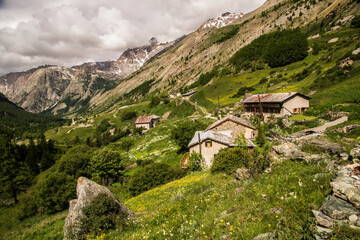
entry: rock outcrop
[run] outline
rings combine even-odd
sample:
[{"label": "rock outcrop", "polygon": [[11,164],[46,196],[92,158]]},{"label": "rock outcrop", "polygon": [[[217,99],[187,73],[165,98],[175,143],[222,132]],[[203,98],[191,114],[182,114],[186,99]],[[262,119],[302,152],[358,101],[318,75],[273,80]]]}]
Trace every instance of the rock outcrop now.
[{"label": "rock outcrop", "polygon": [[81,220],[84,216],[82,209],[90,205],[91,201],[100,193],[105,194],[113,198],[115,202],[119,205],[120,212],[125,216],[129,218],[134,218],[135,214],[131,211],[124,205],[111,193],[109,189],[94,182],[84,177],[79,177],[76,190],[78,199],[72,200],[70,201],[69,212],[67,217],[65,221],[64,230],[64,239],[76,239],[81,233]]},{"label": "rock outcrop", "polygon": [[317,221],[318,232],[331,232],[336,225],[347,224],[355,228],[360,227],[360,164],[352,164],[340,168],[335,179],[331,182],[332,190],[332,194],[326,198],[320,210],[314,210],[312,211]]}]

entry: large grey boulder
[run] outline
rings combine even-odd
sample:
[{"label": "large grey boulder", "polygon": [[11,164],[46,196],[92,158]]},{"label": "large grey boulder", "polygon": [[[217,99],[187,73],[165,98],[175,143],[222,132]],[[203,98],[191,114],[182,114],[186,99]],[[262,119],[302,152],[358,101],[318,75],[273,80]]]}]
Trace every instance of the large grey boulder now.
[{"label": "large grey boulder", "polygon": [[76,190],[78,199],[70,201],[69,212],[66,218],[64,228],[64,239],[77,239],[78,236],[81,235],[81,221],[84,216],[82,209],[90,205],[91,201],[99,194],[105,194],[113,198],[118,205],[121,212],[123,216],[127,216],[127,218],[131,218],[135,217],[135,214],[127,208],[124,204],[120,203],[118,199],[111,193],[109,189],[94,182],[84,177],[80,177],[77,182],[77,186]]},{"label": "large grey boulder", "polygon": [[288,143],[290,142],[276,146],[272,146],[272,149],[278,154],[283,156],[287,158],[294,159],[304,159],[304,157],[308,155],[308,154],[301,151],[298,146],[293,143]]},{"label": "large grey boulder", "polygon": [[334,196],[330,195],[330,196],[326,198],[321,208],[321,212],[334,219],[341,220],[348,219],[350,215],[357,214],[357,210],[349,203],[348,202]]}]

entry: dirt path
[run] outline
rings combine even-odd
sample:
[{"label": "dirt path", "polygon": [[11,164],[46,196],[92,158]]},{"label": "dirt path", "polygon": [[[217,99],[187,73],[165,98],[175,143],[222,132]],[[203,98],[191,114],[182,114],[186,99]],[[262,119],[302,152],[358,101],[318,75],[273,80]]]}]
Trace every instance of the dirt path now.
[{"label": "dirt path", "polygon": [[321,126],[309,129],[306,131],[322,132],[326,130],[328,128],[342,123],[347,121],[349,117],[345,116],[343,117],[342,117],[336,120],[329,122],[328,122]]},{"label": "dirt path", "polygon": [[205,116],[205,118],[217,119],[215,117],[211,117],[211,113],[208,112],[205,107],[199,106],[200,105],[194,103],[189,100],[187,100],[191,105],[195,106],[195,108],[199,109]]}]

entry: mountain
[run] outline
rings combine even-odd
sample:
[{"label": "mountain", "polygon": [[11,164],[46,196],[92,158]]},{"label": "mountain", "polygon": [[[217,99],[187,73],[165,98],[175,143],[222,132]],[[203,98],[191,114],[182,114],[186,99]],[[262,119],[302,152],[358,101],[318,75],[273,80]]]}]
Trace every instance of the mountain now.
[{"label": "mountain", "polygon": [[[220,72],[220,77],[225,83],[220,86],[230,84],[227,95],[205,95],[198,99],[215,105],[218,97],[225,98],[225,102],[232,102],[231,97],[238,87],[239,81],[226,82],[224,78],[232,76],[234,80],[239,73],[229,61],[235,53],[261,35],[278,30],[300,27],[309,35],[323,34],[327,32],[331,32],[333,27],[340,27],[347,24],[358,11],[358,4],[354,1],[347,0],[325,1],[298,1],[268,0],[259,8],[247,14],[236,14],[226,13],[219,17],[204,22],[196,31],[173,42],[164,44],[160,44],[153,38],[148,46],[127,50],[115,61],[88,63],[70,68],[54,66],[45,66],[22,73],[12,73],[0,78],[0,89],[9,99],[25,109],[34,112],[50,111],[55,114],[81,113],[87,110],[87,114],[98,113],[106,109],[118,107],[116,103],[137,100],[156,92],[166,92],[170,94],[181,92],[193,87],[200,77],[212,71]],[[252,69],[256,71],[258,63],[252,62]],[[197,98],[205,92],[200,90]],[[266,64],[260,67],[270,69]]]},{"label": "mountain", "polygon": [[60,66],[46,65],[23,72],[14,73],[10,73],[0,78],[0,91],[4,93],[9,99],[28,111],[37,112],[50,111],[55,114],[60,113],[65,113],[80,109],[86,105],[90,99],[116,86],[119,82],[144,65],[149,60],[153,57],[162,53],[180,41],[181,39],[165,43],[159,43],[154,37],[150,41],[150,45],[127,50],[115,61],[95,62],[85,63],[81,65],[68,68]]}]

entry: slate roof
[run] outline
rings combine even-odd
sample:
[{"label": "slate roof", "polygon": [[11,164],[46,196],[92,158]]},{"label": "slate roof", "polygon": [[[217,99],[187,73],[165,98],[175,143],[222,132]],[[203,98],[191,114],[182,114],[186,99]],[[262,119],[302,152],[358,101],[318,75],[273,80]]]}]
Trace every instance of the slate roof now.
[{"label": "slate roof", "polygon": [[264,94],[252,95],[242,100],[242,103],[258,103],[259,101],[259,97],[257,96],[260,96],[260,101],[264,103],[282,103],[291,98],[298,96],[302,97],[306,99],[310,99],[310,97],[309,97],[297,92],[289,92],[285,93],[278,93]]},{"label": "slate roof", "polygon": [[144,124],[149,123],[154,119],[158,119],[161,117],[154,115],[150,116],[140,116],[136,119],[135,124]]},{"label": "slate roof", "polygon": [[217,121],[209,126],[206,130],[207,131],[212,129],[218,126],[227,121],[232,121],[239,124],[252,129],[256,130],[256,128],[247,120],[243,118],[241,118],[231,115],[227,115],[227,116]]},{"label": "slate roof", "polygon": [[[196,131],[193,138],[192,139],[188,145],[188,147],[191,147],[198,144],[199,142],[199,133],[200,135],[200,141],[201,143],[206,140],[212,140],[223,144],[231,147],[232,146],[236,146],[236,144],[234,144],[234,140],[232,137],[232,130],[222,131],[214,131],[210,130],[204,132],[200,131]],[[247,147],[255,147],[256,145],[250,140],[246,140],[247,144]]]}]

